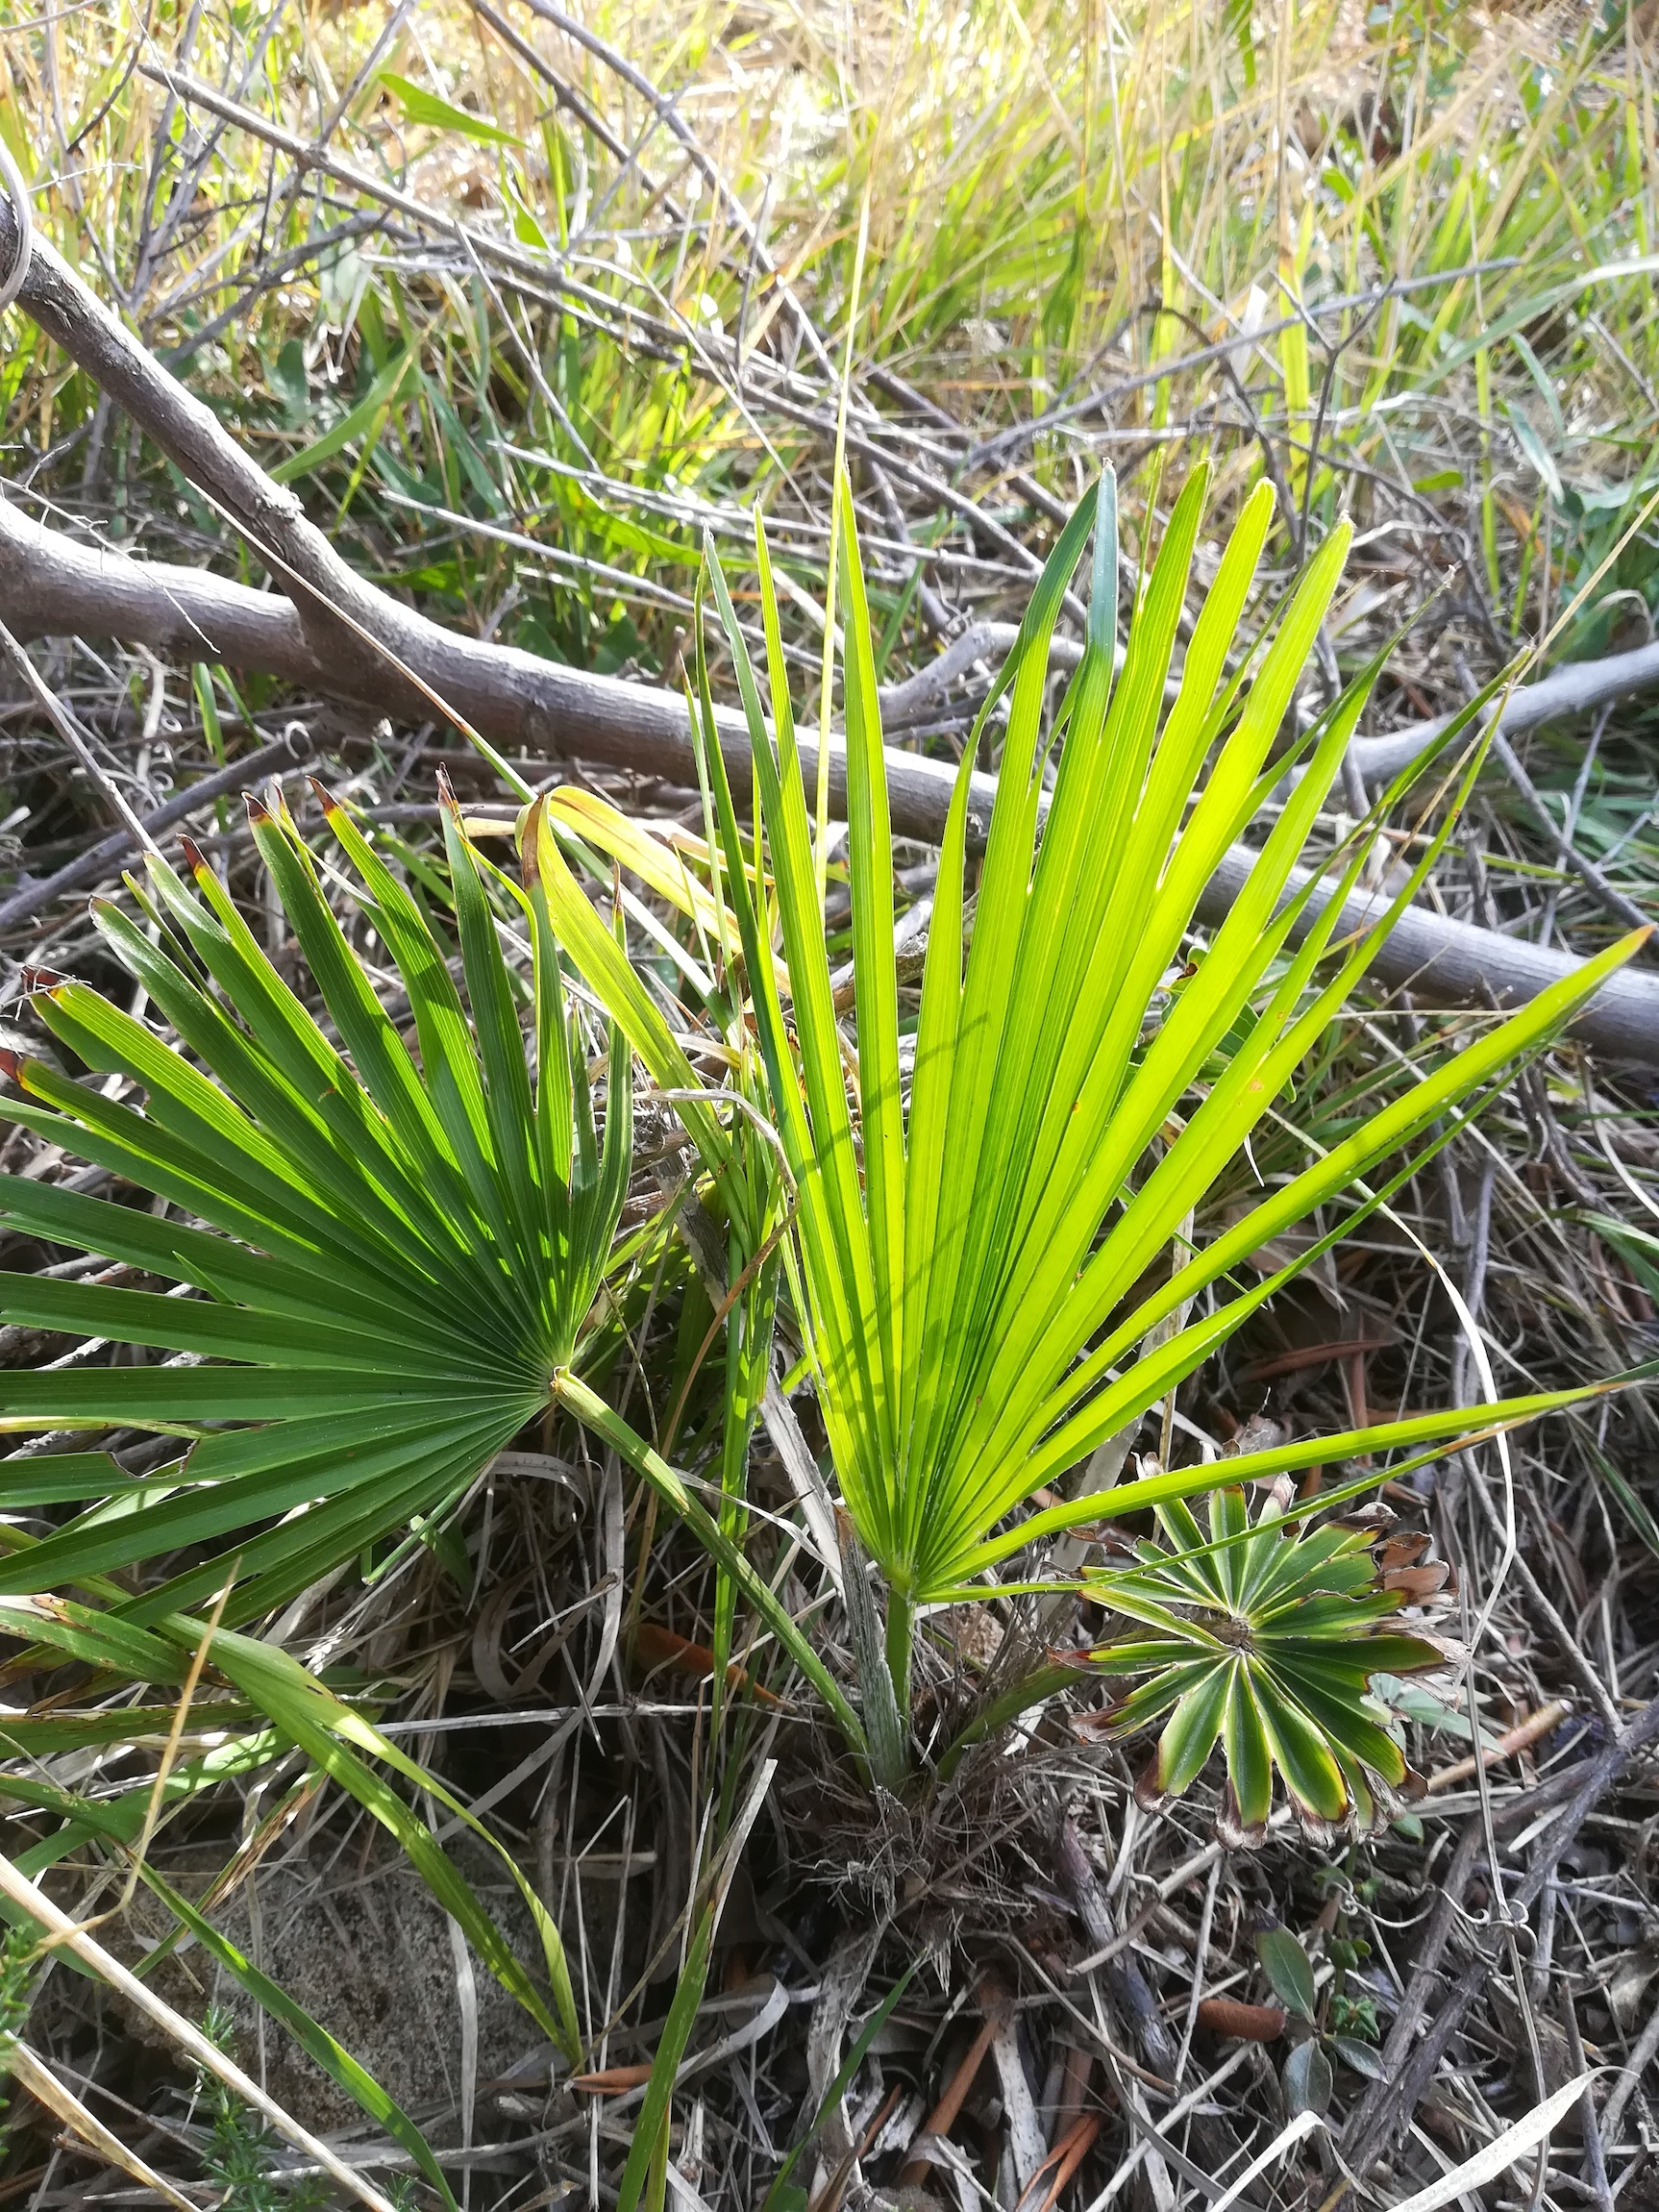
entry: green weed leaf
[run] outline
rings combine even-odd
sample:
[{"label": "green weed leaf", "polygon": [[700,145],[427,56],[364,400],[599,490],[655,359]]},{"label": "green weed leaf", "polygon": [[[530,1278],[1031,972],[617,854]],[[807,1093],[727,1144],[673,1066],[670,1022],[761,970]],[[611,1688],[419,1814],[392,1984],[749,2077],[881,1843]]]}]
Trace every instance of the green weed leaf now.
[{"label": "green weed leaf", "polygon": [[378,81],[392,91],[410,122],[459,135],[481,142],[520,146],[524,142],[514,134],[390,71],[381,71]]},{"label": "green weed leaf", "polygon": [[1256,1952],[1275,1995],[1285,2006],[1311,2024],[1315,2015],[1315,1985],[1311,1965],[1302,1945],[1291,1932],[1281,1927],[1260,1931],[1255,1938]]},{"label": "green weed leaf", "polygon": [[1293,2049],[1284,2065],[1282,2078],[1287,2112],[1292,2116],[1304,2111],[1323,2116],[1328,2108],[1334,2086],[1332,2069],[1319,2041],[1311,2037]]}]

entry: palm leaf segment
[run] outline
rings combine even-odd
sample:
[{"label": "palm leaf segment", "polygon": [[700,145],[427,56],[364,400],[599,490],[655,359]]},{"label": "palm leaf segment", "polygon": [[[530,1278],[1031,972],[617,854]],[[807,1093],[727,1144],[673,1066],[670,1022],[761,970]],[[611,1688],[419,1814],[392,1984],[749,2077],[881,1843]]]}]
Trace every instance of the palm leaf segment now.
[{"label": "palm leaf segment", "polygon": [[[603,1145],[544,902],[534,888],[522,901],[531,939],[533,1058],[521,1032],[510,971],[480,865],[449,808],[445,833],[470,1020],[434,927],[337,804],[324,802],[368,922],[407,991],[417,1052],[407,1044],[345,936],[291,820],[250,802],[255,837],[340,1043],[334,1045],[275,968],[208,864],[192,852],[195,892],[160,857],[150,860],[145,931],[107,902],[94,908],[100,930],[181,1041],[175,1046],[84,984],[58,981],[36,994],[35,1007],[95,1079],[77,1082],[37,1059],[7,1064],[29,1103],[9,1103],[9,1115],[168,1204],[160,1213],[11,1177],[0,1179],[0,1220],[173,1283],[172,1293],[7,1275],[1,1296],[6,1320],[187,1355],[179,1360],[7,1376],[5,1428],[129,1426],[198,1438],[174,1485],[145,1485],[141,1508],[95,1509],[0,1569],[0,1590],[32,1589],[192,1546],[210,1553],[128,1610],[154,1619],[220,1590],[234,1555],[241,1578],[226,1625],[263,1613],[385,1533],[440,1510],[550,1398],[550,1386],[573,1359],[610,1252],[630,1169],[631,1056],[613,1031]],[[209,1226],[181,1226],[172,1207]]]},{"label": "palm leaf segment", "polygon": [[1394,1790],[1409,1779],[1404,1754],[1386,1727],[1388,1714],[1367,1693],[1375,1672],[1403,1675],[1445,1663],[1440,1645],[1379,1626],[1406,1601],[1401,1590],[1385,1587],[1372,1551],[1375,1530],[1331,1523],[1313,1530],[1283,1521],[1284,1498],[1275,1484],[1252,1524],[1242,1489],[1230,1485],[1211,1495],[1207,1539],[1190,1508],[1176,1501],[1157,1508],[1167,1547],[1147,1539],[1136,1544],[1137,1568],[1090,1577],[1091,1595],[1151,1632],[1093,1651],[1090,1660],[1108,1676],[1150,1677],[1107,1716],[1114,1734],[1128,1734],[1169,1716],[1138,1794],[1151,1804],[1186,1791],[1222,1739],[1228,1776],[1220,1830],[1232,1843],[1259,1841],[1270,1812],[1276,1767],[1304,1824],[1322,1833],[1348,1820],[1368,1828],[1388,1809],[1377,1789]]},{"label": "palm leaf segment", "polygon": [[[1240,659],[1238,634],[1274,506],[1266,485],[1247,502],[1191,634],[1173,707],[1163,705],[1206,492],[1201,468],[1177,500],[1114,678],[1117,542],[1112,478],[1077,511],[1048,562],[997,690],[1011,699],[968,957],[961,957],[973,742],[968,745],[943,841],[909,1082],[901,1062],[891,834],[872,640],[850,488],[841,485],[848,591],[846,682],[847,810],[856,1023],[855,1081],[850,1081],[830,976],[808,811],[763,536],[757,544],[774,722],[771,728],[713,547],[706,555],[751,732],[756,813],[765,823],[791,1002],[786,1022],[771,955],[773,893],[738,826],[704,679],[702,742],[778,1125],[799,1191],[799,1237],[824,1417],[848,1509],[901,1606],[948,1594],[1045,1529],[1102,1511],[1087,1499],[991,1535],[1017,1507],[1157,1403],[1282,1282],[1275,1276],[1170,1334],[1156,1326],[1403,1143],[1564,1017],[1639,940],[1626,939],[1436,1072],[1209,1244],[1161,1288],[1124,1306],[1327,1025],[1440,849],[1431,840],[1408,884],[1323,978],[1317,970],[1367,850],[1358,839],[1332,898],[1291,950],[1313,891],[1292,876],[1376,674],[1374,664],[1329,711],[1244,890],[1191,975],[1172,986],[1201,891],[1285,772],[1268,759],[1341,572],[1349,531],[1339,526],[1310,563],[1271,640]],[[1084,656],[1044,737],[1051,634],[1092,527],[1095,568]],[[1152,1503],[1145,1483],[1115,1494],[1110,1511]],[[1205,1095],[1182,1126],[1171,1114],[1201,1078]],[[1164,1490],[1210,1486],[1202,1473],[1160,1478]],[[1045,767],[1057,749],[1057,768],[1039,842]],[[1352,1450],[1396,1441],[1378,1430]],[[1222,1073],[1205,1066],[1227,1040]]]}]

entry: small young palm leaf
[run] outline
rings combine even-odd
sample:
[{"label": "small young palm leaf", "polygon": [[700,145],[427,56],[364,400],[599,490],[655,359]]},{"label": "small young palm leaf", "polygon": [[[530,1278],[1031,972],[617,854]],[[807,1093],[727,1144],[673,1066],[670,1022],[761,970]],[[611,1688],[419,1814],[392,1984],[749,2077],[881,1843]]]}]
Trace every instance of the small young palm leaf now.
[{"label": "small young palm leaf", "polygon": [[1186,1504],[1173,1500],[1156,1509],[1165,1542],[1137,1542],[1135,1568],[1095,1571],[1086,1579],[1090,1595],[1137,1625],[1143,1633],[1092,1651],[1090,1662],[1108,1677],[1146,1678],[1103,1717],[1114,1736],[1164,1722],[1155,1755],[1136,1792],[1151,1806],[1186,1792],[1221,1741],[1228,1773],[1219,1830],[1230,1844],[1254,1844],[1266,1830],[1275,1767],[1305,1827],[1326,1838],[1347,1823],[1367,1829],[1389,1813],[1389,1794],[1409,1781],[1404,1756],[1387,1727],[1388,1714],[1368,1693],[1373,1674],[1407,1675],[1446,1663],[1442,1645],[1388,1626],[1408,1593],[1378,1554],[1379,1527],[1285,1521],[1288,1485],[1275,1485],[1252,1523],[1242,1487],[1217,1489],[1208,1499],[1208,1537]]},{"label": "small young palm leaf", "polygon": [[531,903],[532,1053],[483,872],[450,807],[445,831],[465,998],[451,974],[452,950],[339,805],[324,800],[365,917],[407,991],[414,1049],[382,1005],[288,815],[250,803],[255,838],[322,999],[336,1044],[273,964],[224,886],[193,852],[194,891],[159,857],[137,895],[151,929],[100,901],[94,918],[177,1042],[77,982],[53,981],[32,1002],[56,1037],[92,1072],[77,1081],[37,1058],[5,1062],[24,1097],[4,1112],[165,1204],[141,1208],[12,1176],[0,1178],[0,1218],[12,1228],[120,1263],[161,1290],[7,1275],[0,1292],[5,1320],[178,1355],[159,1365],[83,1366],[9,1376],[0,1424],[9,1429],[135,1427],[194,1440],[170,1480],[92,1508],[0,1570],[0,1591],[44,1590],[170,1553],[190,1562],[124,1608],[133,1621],[154,1620],[220,1592],[235,1568],[226,1627],[262,1614],[388,1534],[441,1513],[524,1424],[549,1408],[556,1379],[572,1366],[609,1257],[631,1162],[631,1057],[613,1030],[603,1139],[546,913]]}]

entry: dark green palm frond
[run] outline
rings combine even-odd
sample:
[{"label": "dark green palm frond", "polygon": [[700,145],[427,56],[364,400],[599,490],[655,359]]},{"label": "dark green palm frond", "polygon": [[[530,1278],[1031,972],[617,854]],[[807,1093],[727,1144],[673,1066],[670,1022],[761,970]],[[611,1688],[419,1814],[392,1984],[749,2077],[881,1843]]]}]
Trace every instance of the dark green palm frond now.
[{"label": "dark green palm frond", "polygon": [[5,1063],[22,1097],[7,1114],[164,1204],[155,1211],[14,1177],[0,1178],[0,1219],[13,1229],[118,1262],[164,1290],[7,1275],[0,1298],[5,1320],[184,1357],[7,1376],[0,1424],[9,1429],[135,1427],[192,1440],[171,1481],[148,1484],[112,1517],[103,1502],[0,1570],[0,1591],[39,1590],[172,1553],[191,1562],[126,1609],[153,1620],[218,1591],[237,1562],[226,1625],[257,1617],[392,1531],[441,1512],[526,1422],[548,1408],[555,1379],[571,1366],[610,1255],[631,1162],[630,1054],[613,1030],[603,1137],[543,900],[521,900],[530,937],[533,1045],[527,1044],[497,914],[452,805],[444,827],[465,997],[451,974],[451,949],[340,806],[324,801],[361,911],[408,996],[412,1043],[392,1019],[324,894],[318,871],[287,813],[250,802],[255,839],[326,1009],[329,1032],[287,983],[200,855],[190,851],[195,888],[159,857],[135,891],[150,928],[98,901],[96,924],[172,1033],[164,1035],[80,982],[50,980],[32,1005],[90,1077],[77,1081],[37,1058]]},{"label": "dark green palm frond", "polygon": [[1313,1528],[1285,1520],[1287,1486],[1275,1484],[1252,1523],[1242,1487],[1220,1488],[1208,1499],[1208,1536],[1186,1503],[1174,1499],[1156,1508],[1165,1542],[1138,1542],[1135,1567],[1090,1575],[1089,1594],[1146,1631],[1094,1650],[1091,1662],[1108,1677],[1146,1678],[1103,1717],[1112,1734],[1123,1735],[1164,1722],[1155,1755],[1137,1793],[1150,1804],[1185,1793],[1221,1741],[1228,1776],[1219,1829],[1233,1844],[1260,1841],[1271,1808],[1275,1767],[1304,1826],[1323,1835],[1349,1824],[1367,1828],[1387,1815],[1390,1795],[1411,1780],[1403,1753],[1388,1727],[1389,1714],[1369,1693],[1374,1674],[1407,1675],[1446,1663],[1441,1644],[1388,1625],[1409,1595],[1423,1594],[1424,1575],[1398,1571],[1377,1552],[1378,1519]]}]

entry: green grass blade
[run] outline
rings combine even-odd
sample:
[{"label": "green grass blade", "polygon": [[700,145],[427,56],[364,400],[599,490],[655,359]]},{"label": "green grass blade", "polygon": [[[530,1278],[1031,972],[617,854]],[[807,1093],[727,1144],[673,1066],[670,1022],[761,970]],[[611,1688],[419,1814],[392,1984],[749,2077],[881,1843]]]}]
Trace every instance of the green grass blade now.
[{"label": "green grass blade", "polygon": [[613,1446],[686,1526],[731,1578],[742,1597],[756,1612],[828,1706],[850,1748],[860,1757],[868,1754],[864,1731],[848,1700],[810,1642],[768,1585],[677,1475],[594,1391],[568,1373],[556,1379],[558,1398],[582,1423]]}]

